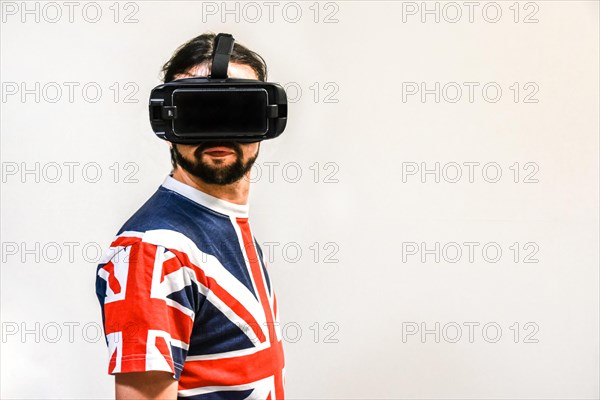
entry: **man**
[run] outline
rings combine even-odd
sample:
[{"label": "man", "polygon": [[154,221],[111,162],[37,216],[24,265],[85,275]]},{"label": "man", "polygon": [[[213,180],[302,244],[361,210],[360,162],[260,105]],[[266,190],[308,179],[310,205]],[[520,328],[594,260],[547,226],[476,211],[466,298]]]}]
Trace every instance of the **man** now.
[{"label": "man", "polygon": [[[194,144],[170,144],[174,169],[155,193],[122,227],[97,271],[96,292],[100,302],[109,355],[109,373],[115,375],[116,399],[135,398],[192,399],[282,399],[285,371],[277,302],[260,248],[253,236],[248,220],[249,173],[259,151],[260,142],[244,143],[223,141]],[[203,34],[181,46],[163,68],[165,83],[175,79],[210,75],[215,34]],[[228,71],[229,78],[266,80],[266,67],[259,55],[236,43],[231,55]]]}]

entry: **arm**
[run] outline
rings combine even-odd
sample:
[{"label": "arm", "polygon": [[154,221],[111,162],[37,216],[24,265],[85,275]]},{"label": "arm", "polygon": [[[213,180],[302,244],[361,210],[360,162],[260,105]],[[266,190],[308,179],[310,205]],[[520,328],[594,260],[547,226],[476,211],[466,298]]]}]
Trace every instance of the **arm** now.
[{"label": "arm", "polygon": [[149,371],[143,372],[120,373],[115,375],[115,386],[116,400],[133,399],[162,399],[175,400],[177,397],[178,381],[174,379],[172,373],[161,371]]},{"label": "arm", "polygon": [[[96,291],[102,307],[105,333],[109,352],[108,373],[115,375],[115,391],[117,399],[173,399],[177,397],[178,381],[182,371],[193,327],[196,298],[192,290],[182,290],[191,284],[189,273],[174,255],[163,247],[139,241],[124,248],[108,262],[98,267]],[[180,291],[179,297],[167,301],[167,295]],[[161,274],[161,283],[153,278],[154,274]],[[156,267],[159,262],[163,268]]]}]

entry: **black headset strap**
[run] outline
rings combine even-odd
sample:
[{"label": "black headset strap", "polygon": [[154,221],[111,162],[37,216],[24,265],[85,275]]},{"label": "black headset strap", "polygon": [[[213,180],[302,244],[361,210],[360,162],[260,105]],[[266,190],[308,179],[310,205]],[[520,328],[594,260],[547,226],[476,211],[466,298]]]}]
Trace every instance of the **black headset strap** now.
[{"label": "black headset strap", "polygon": [[211,72],[210,77],[222,79],[227,77],[227,73],[229,61],[234,45],[234,37],[230,34],[220,33],[215,37],[214,49]]}]

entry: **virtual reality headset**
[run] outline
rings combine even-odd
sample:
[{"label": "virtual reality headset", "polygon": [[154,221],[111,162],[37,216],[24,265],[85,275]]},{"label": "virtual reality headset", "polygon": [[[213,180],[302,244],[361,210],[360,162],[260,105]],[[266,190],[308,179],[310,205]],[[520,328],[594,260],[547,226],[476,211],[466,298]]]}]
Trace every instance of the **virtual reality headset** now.
[{"label": "virtual reality headset", "polygon": [[278,83],[264,82],[259,80],[227,78],[229,59],[233,49],[234,39],[231,35],[221,33],[216,36],[210,76],[180,79],[154,87],[150,95],[149,106],[150,122],[153,130],[158,137],[178,144],[192,144],[206,141],[227,140],[242,142],[253,142],[275,138],[284,131],[287,119],[287,97],[284,89]]}]

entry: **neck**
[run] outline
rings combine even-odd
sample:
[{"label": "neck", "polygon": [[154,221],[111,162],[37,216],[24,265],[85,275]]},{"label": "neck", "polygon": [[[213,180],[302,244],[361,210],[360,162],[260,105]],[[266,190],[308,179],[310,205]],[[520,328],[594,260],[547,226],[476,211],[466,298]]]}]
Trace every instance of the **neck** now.
[{"label": "neck", "polygon": [[249,189],[249,172],[240,180],[231,184],[225,185],[209,184],[190,174],[179,166],[177,166],[172,175],[174,179],[179,181],[212,196],[232,203],[244,205],[248,203]]}]

